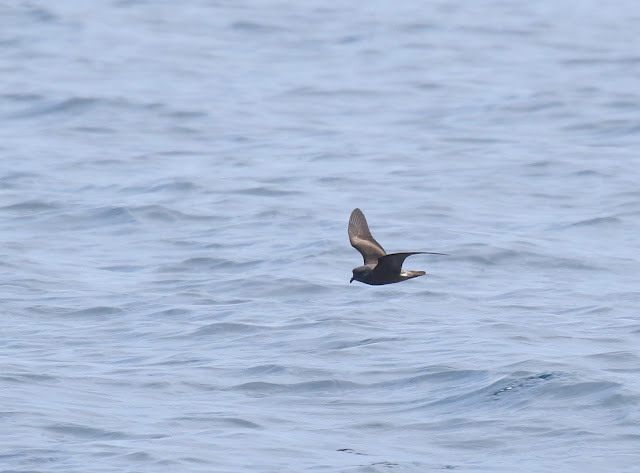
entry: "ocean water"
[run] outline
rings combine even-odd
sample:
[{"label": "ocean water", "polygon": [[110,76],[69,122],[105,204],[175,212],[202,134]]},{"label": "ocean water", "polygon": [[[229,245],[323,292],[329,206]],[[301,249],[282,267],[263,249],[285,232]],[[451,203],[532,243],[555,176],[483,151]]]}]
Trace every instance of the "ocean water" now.
[{"label": "ocean water", "polygon": [[[603,5],[592,0],[390,2],[241,0],[5,2],[0,8],[0,472],[427,472],[640,472],[640,55],[637,50],[640,4],[630,0]],[[449,256],[412,255],[404,267],[428,271],[428,276],[379,288],[348,281],[362,257],[348,244],[347,221],[353,208],[363,209],[375,237],[388,252],[425,250]]]}]

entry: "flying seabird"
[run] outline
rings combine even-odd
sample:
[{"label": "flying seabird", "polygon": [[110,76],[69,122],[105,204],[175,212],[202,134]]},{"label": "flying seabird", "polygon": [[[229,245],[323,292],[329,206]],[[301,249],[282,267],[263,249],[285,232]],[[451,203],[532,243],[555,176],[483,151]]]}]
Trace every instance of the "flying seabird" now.
[{"label": "flying seabird", "polygon": [[362,254],[364,261],[364,265],[353,269],[353,276],[350,281],[356,280],[371,285],[382,285],[394,283],[425,275],[425,271],[411,271],[402,269],[402,264],[408,256],[416,254],[428,254],[445,255],[441,253],[425,252],[408,252],[387,254],[379,243],[371,235],[365,216],[360,209],[356,207],[351,214],[348,227],[349,240],[352,246]]}]

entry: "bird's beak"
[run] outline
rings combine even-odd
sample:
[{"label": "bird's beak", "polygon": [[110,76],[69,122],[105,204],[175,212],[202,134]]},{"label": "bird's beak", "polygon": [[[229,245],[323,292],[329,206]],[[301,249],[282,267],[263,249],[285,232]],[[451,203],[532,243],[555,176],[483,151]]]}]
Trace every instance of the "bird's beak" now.
[{"label": "bird's beak", "polygon": [[354,279],[353,276],[350,280],[350,282],[351,284]]}]

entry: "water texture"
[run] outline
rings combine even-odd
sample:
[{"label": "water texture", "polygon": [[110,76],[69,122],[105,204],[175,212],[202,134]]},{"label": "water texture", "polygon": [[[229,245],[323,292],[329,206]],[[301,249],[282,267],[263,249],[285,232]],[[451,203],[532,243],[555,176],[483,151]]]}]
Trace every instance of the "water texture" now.
[{"label": "water texture", "polygon": [[[640,4],[628,0],[605,5],[594,0],[438,2],[136,1],[34,1],[0,5],[0,404],[0,472],[429,472],[640,472],[640,243],[640,56],[636,47],[640,18]],[[348,281],[362,259],[347,241],[347,219],[355,206],[365,211],[374,237],[389,251],[436,251],[450,256],[412,255],[404,265],[428,276],[378,288]]]}]

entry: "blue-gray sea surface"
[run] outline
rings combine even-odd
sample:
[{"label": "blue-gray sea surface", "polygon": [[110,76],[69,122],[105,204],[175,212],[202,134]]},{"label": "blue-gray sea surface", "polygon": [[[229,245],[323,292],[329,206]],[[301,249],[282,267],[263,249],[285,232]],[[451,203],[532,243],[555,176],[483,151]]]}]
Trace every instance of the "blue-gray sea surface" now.
[{"label": "blue-gray sea surface", "polygon": [[[0,8],[0,472],[426,472],[639,472],[640,466],[640,4],[635,0],[603,4],[594,0],[385,2],[248,0],[138,1],[6,1]],[[449,256],[411,255],[404,267],[428,272],[428,276],[379,288],[348,281],[362,259],[347,241],[347,221],[354,207],[363,209],[374,235],[387,251],[437,251]]]}]

